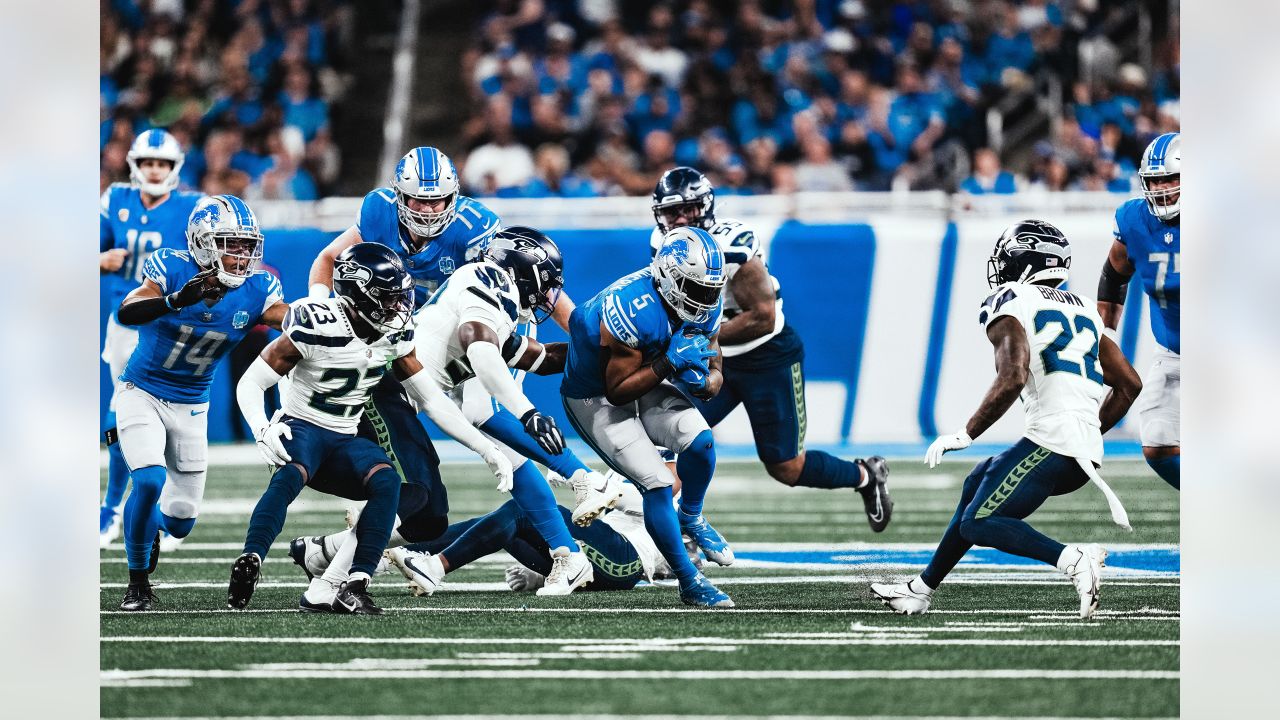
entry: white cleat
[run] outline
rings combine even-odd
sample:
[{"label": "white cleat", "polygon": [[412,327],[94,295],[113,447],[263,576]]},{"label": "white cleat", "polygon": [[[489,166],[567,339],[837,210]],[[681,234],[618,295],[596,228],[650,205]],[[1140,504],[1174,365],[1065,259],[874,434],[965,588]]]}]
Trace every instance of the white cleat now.
[{"label": "white cleat", "polygon": [[402,547],[395,547],[385,551],[384,556],[408,581],[408,586],[415,596],[431,595],[444,584],[445,571],[439,558],[429,553],[408,550]]},{"label": "white cleat", "polygon": [[546,576],[544,585],[535,592],[539,596],[565,596],[594,579],[593,569],[584,552],[572,552],[566,547],[560,547],[552,551],[553,564],[550,573]]},{"label": "white cleat", "polygon": [[294,538],[290,543],[289,554],[294,563],[300,567],[307,576],[309,580],[321,576],[325,571],[330,563],[331,558],[326,555],[323,536]]},{"label": "white cleat", "polygon": [[1057,563],[1057,567],[1069,577],[1077,590],[1080,600],[1080,618],[1090,619],[1099,605],[1101,574],[1108,551],[1096,544],[1066,546]]},{"label": "white cleat", "polygon": [[872,594],[893,611],[900,614],[911,615],[923,614],[927,613],[931,601],[932,591],[917,579],[904,583],[872,583],[870,587]]},{"label": "white cleat", "polygon": [[590,471],[579,470],[569,479],[575,495],[575,504],[572,514],[572,520],[577,526],[586,527],[603,514],[617,505],[623,494],[623,485],[622,478],[613,472],[606,474]]},{"label": "white cleat", "polygon": [[160,549],[162,553],[168,553],[176,551],[181,545],[185,538],[177,538],[161,530],[160,537]]},{"label": "white cleat", "polygon": [[122,517],[123,513],[116,513],[114,517],[107,527],[100,532],[100,549],[105,549],[113,542],[120,537],[122,529]]}]

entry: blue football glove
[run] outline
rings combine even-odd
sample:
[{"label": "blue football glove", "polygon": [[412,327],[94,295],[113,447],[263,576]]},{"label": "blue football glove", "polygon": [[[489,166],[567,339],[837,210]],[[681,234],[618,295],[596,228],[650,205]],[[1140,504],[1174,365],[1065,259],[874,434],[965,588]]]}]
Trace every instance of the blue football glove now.
[{"label": "blue football glove", "polygon": [[703,366],[691,366],[677,372],[674,378],[675,382],[695,397],[702,399],[709,399],[707,392],[709,377],[709,370]]}]

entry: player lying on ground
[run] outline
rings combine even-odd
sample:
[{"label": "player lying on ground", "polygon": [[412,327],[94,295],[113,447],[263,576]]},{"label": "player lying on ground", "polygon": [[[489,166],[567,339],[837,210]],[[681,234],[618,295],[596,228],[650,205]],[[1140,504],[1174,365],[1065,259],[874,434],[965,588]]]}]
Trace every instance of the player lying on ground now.
[{"label": "player lying on ground", "polygon": [[[350,542],[342,544],[336,564],[352,570],[340,583],[308,588],[299,602],[303,611],[381,614],[368,592],[369,580],[391,535],[400,501],[401,478],[380,446],[356,434],[370,392],[388,368],[395,372],[407,393],[446,432],[483,458],[504,492],[511,488],[511,467],[505,456],[470,424],[430,378],[415,354],[411,322],[413,281],[391,249],[375,244],[360,244],[342,251],[334,266],[335,299],[303,299],[291,304],[282,335],[267,346],[237,385],[237,401],[265,459],[276,469],[252,514],[242,555],[234,561],[228,592],[228,606],[243,610],[253,595],[263,559],[285,523],[287,508],[305,487],[353,500],[368,500]],[[292,372],[281,410],[270,422],[264,412],[264,392]]]},{"label": "player lying on ground", "polygon": [[1099,331],[1101,321],[1091,301],[1057,288],[1066,282],[1071,256],[1069,244],[1059,229],[1044,221],[1028,220],[1011,225],[999,239],[989,263],[988,281],[994,291],[983,303],[979,318],[994,349],[997,377],[963,431],[937,438],[925,456],[930,467],[936,466],[945,452],[964,448],[1005,414],[1021,393],[1026,412],[1026,435],[1008,451],[980,462],[964,481],[960,503],[927,568],[916,578],[900,584],[871,584],[871,592],[897,613],[918,614],[928,611],[934,590],[974,544],[1056,565],[1071,579],[1079,595],[1081,618],[1089,618],[1098,606],[1100,578],[1107,552],[1098,545],[1064,545],[1036,530],[1024,520],[1050,497],[1074,492],[1092,479],[1106,495],[1115,522],[1128,527],[1123,507],[1098,474],[1103,452],[1102,435],[1122,418],[1142,388],[1140,380],[1115,343]]},{"label": "player lying on ground", "polygon": [[[713,429],[740,404],[746,409],[758,455],[770,476],[784,485],[833,489],[855,488],[860,495],[872,532],[882,532],[890,522],[893,504],[886,487],[888,468],[883,458],[877,456],[850,462],[821,451],[804,450],[806,419],[803,342],[784,317],[779,282],[768,271],[764,247],[750,227],[733,219],[716,219],[714,187],[704,175],[691,167],[678,167],[666,172],[655,185],[651,205],[656,224],[650,239],[651,255],[656,254],[666,233],[677,227],[699,227],[707,231],[723,250],[725,261],[724,319],[719,338],[723,354],[724,387],[712,398],[693,402]],[[722,565],[732,562],[732,552],[708,554],[708,558]]]},{"label": "player lying on ground", "polygon": [[1144,390],[1137,406],[1144,457],[1157,474],[1177,490],[1180,484],[1180,133],[1166,133],[1154,139],[1143,154],[1139,171],[1144,197],[1125,202],[1116,211],[1113,243],[1100,277],[1097,307],[1105,325],[1104,331],[1115,340],[1131,278],[1137,274],[1149,299],[1151,329],[1159,346],[1153,363],[1144,378]]},{"label": "player lying on ground", "polygon": [[120,609],[128,611],[150,611],[155,600],[148,577],[158,565],[160,529],[178,538],[186,537],[194,527],[203,495],[207,466],[207,424],[210,390],[219,360],[259,322],[279,328],[286,310],[277,278],[258,268],[263,252],[263,237],[253,213],[243,201],[231,195],[219,195],[200,200],[187,223],[188,252],[164,248],[155,251],[144,264],[144,283],[128,294],[115,314],[123,326],[139,326],[139,340],[123,371],[116,403],[121,451],[131,473],[132,489],[124,509],[124,535],[130,580]]}]

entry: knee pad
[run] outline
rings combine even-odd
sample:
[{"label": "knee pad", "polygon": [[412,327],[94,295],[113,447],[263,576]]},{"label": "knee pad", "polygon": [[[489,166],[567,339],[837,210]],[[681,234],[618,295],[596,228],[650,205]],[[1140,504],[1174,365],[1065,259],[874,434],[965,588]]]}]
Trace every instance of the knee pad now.
[{"label": "knee pad", "polygon": [[187,537],[193,528],[196,521],[196,517],[176,518],[167,513],[162,513],[163,517],[163,529],[172,536],[179,539]]},{"label": "knee pad", "polygon": [[402,482],[400,477],[392,467],[386,466],[375,471],[372,475],[366,482],[366,486],[370,494],[386,494],[397,492]]},{"label": "knee pad", "polygon": [[711,429],[705,429],[697,434],[687,446],[679,450],[679,455],[700,455],[714,462],[715,456],[714,437]]},{"label": "knee pad", "polygon": [[162,512],[168,517],[178,520],[185,520],[189,519],[193,521],[198,511],[198,507],[193,503],[188,500],[173,500],[165,504],[166,506],[162,508]]},{"label": "knee pad", "polygon": [[984,545],[982,540],[986,530],[984,520],[973,518],[969,518],[961,521],[959,528],[960,535],[967,541],[976,545]]}]

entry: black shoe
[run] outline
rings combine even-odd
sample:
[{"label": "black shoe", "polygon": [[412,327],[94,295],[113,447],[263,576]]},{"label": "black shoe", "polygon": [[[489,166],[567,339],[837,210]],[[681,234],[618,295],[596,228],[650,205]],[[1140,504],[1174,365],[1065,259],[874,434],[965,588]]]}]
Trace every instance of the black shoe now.
[{"label": "black shoe", "polygon": [[124,611],[150,611],[157,600],[149,583],[131,583],[128,586],[123,600],[119,608]]},{"label": "black shoe", "polygon": [[256,554],[244,553],[233,564],[228,592],[228,606],[233,609],[244,609],[250,601],[258,582],[261,566],[261,560]]},{"label": "black shoe", "polygon": [[361,579],[345,581],[338,589],[333,606],[334,612],[356,614],[379,615],[383,614],[383,610],[375,604],[368,592],[368,580],[361,578]]},{"label": "black shoe", "polygon": [[152,574],[156,570],[158,563],[158,559],[160,555],[160,545],[161,535],[159,530],[157,530],[151,548],[149,564],[147,570],[147,574]]},{"label": "black shoe", "polygon": [[879,456],[874,456],[856,462],[867,471],[868,481],[866,485],[856,490],[863,498],[865,512],[870,526],[873,532],[880,533],[888,526],[892,515],[893,503],[886,487],[889,469],[884,458]]},{"label": "black shoe", "polygon": [[305,592],[300,598],[299,603],[299,611],[306,613],[323,613],[332,614],[338,612],[332,603],[313,603],[307,600]]},{"label": "black shoe", "polygon": [[307,568],[305,555],[306,551],[306,538],[294,538],[290,543],[288,552],[293,562],[303,570],[309,581],[314,579],[314,574]]}]

